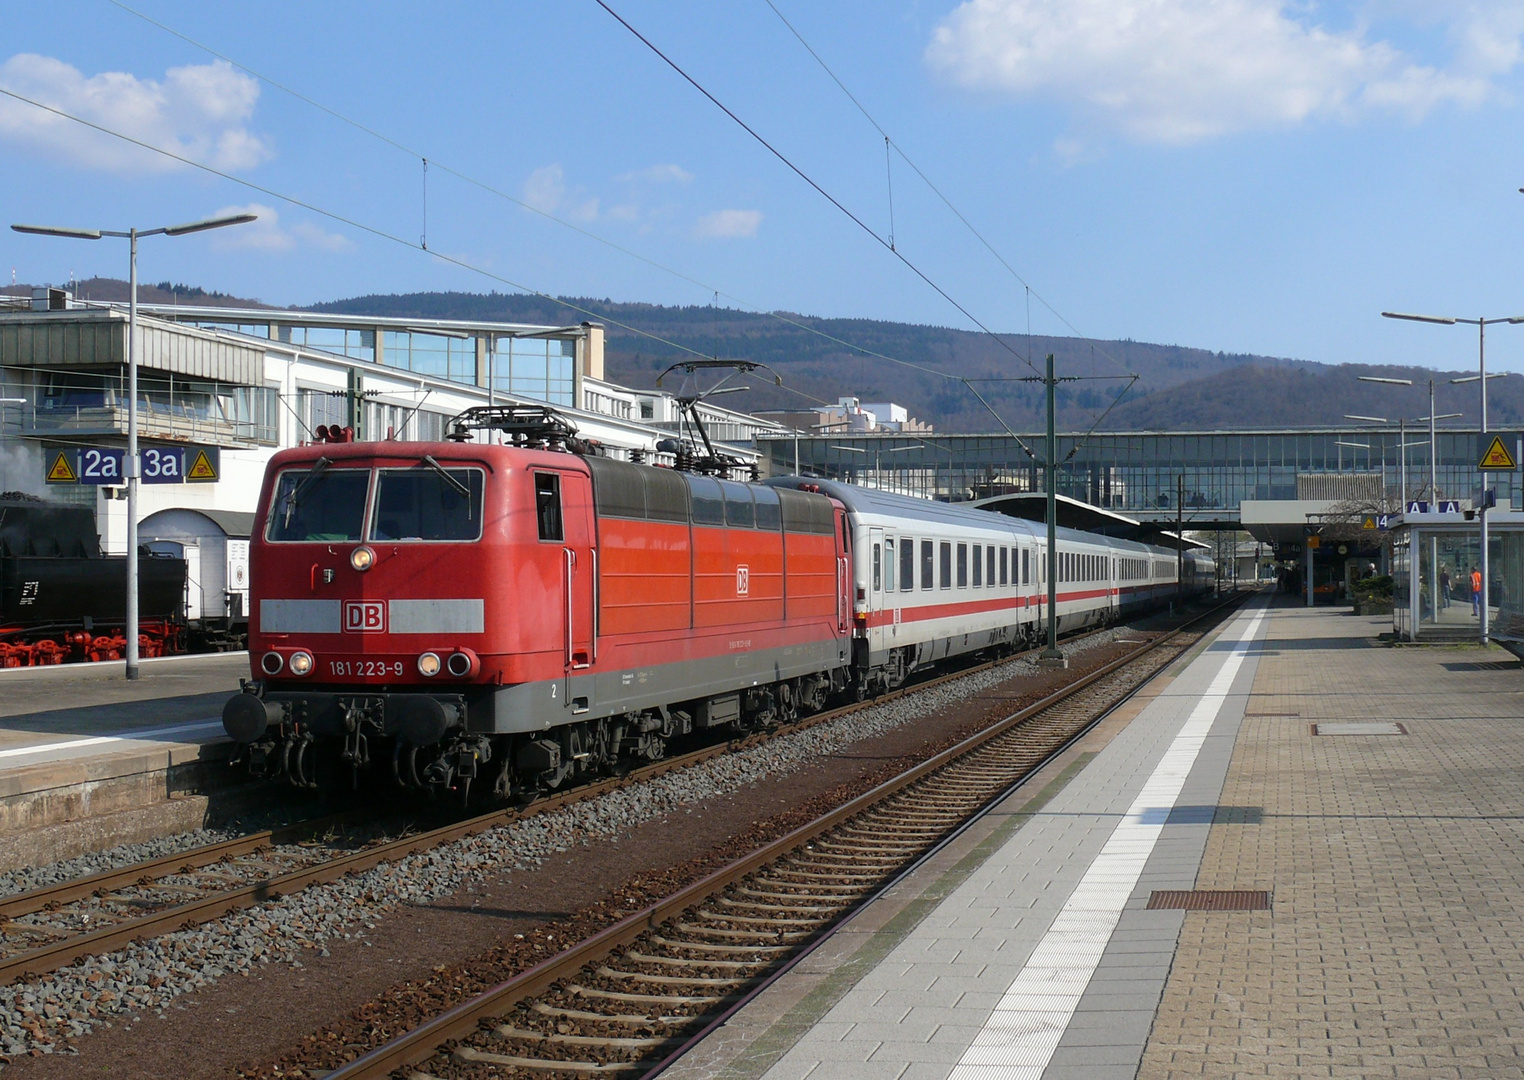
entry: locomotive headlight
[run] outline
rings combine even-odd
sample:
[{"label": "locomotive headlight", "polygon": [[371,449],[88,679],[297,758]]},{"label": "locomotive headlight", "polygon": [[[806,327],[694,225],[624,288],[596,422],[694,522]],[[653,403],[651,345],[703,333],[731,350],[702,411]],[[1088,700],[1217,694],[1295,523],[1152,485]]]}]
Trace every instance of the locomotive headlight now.
[{"label": "locomotive headlight", "polygon": [[298,650],[291,654],[288,661],[288,665],[292,674],[299,676],[304,676],[311,672],[314,666],[314,660],[312,654],[303,650]]},{"label": "locomotive headlight", "polygon": [[418,672],[426,677],[433,677],[441,671],[441,661],[439,656],[432,652],[425,652],[419,656],[417,663]]},{"label": "locomotive headlight", "polygon": [[375,563],[375,554],[373,549],[366,545],[360,545],[351,551],[350,560],[353,569],[362,572],[367,570]]}]

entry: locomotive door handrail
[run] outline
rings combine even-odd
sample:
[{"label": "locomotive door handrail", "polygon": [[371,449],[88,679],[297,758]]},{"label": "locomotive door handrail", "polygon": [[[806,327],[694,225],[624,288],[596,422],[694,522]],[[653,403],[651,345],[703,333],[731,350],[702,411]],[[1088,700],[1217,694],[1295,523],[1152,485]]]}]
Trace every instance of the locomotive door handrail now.
[{"label": "locomotive door handrail", "polygon": [[574,624],[576,585],[575,577],[576,553],[572,548],[563,548],[565,559],[565,663],[570,670],[582,670],[591,667],[591,660],[578,661],[575,647]]}]

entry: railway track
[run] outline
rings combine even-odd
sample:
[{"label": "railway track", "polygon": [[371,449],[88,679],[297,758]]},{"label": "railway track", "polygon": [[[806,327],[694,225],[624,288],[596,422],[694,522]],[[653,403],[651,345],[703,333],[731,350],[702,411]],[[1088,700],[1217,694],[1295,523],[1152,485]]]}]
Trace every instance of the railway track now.
[{"label": "railway track", "polygon": [[1023,653],[925,679],[880,697],[815,714],[778,727],[712,745],[536,800],[528,805],[503,808],[435,828],[386,839],[374,826],[355,830],[356,812],[335,815],[250,835],[0,898],[0,985],[58,969],[84,957],[110,952],[133,942],[209,922],[230,913],[447,843],[703,762],[775,737],[806,729],[879,704],[1029,656]]},{"label": "railway track", "polygon": [[[656,904],[327,1074],[330,1080],[373,1080],[395,1074],[419,1080],[517,1076],[538,1078],[654,1075],[752,998],[844,919],[894,882],[1085,732],[1189,646],[1181,627]],[[1200,617],[1207,618],[1237,604],[1237,598]]]}]

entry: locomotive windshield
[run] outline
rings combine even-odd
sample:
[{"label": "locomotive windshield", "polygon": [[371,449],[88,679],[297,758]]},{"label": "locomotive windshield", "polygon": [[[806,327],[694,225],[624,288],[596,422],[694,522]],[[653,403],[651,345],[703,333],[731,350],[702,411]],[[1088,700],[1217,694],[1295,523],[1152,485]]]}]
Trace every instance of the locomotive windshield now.
[{"label": "locomotive windshield", "polygon": [[357,541],[361,538],[370,473],[368,469],[327,468],[321,460],[312,470],[289,470],[281,473],[271,504],[267,536],[271,541]]},{"label": "locomotive windshield", "polygon": [[458,541],[476,540],[481,534],[483,473],[480,469],[440,467],[430,459],[427,468],[383,469],[379,473],[370,538],[377,541],[417,540]]}]

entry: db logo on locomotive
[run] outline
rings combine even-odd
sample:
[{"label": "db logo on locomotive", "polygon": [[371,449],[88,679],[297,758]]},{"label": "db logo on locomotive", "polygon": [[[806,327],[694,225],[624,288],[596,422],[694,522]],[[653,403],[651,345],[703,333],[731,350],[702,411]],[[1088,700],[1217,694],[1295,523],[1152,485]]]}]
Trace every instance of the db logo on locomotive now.
[{"label": "db logo on locomotive", "polygon": [[749,593],[749,566],[743,564],[737,566],[736,575],[736,591],[738,596],[747,596]]},{"label": "db logo on locomotive", "polygon": [[386,608],[385,601],[377,600],[364,600],[362,601],[345,601],[343,607],[343,624],[346,632],[386,632]]}]

